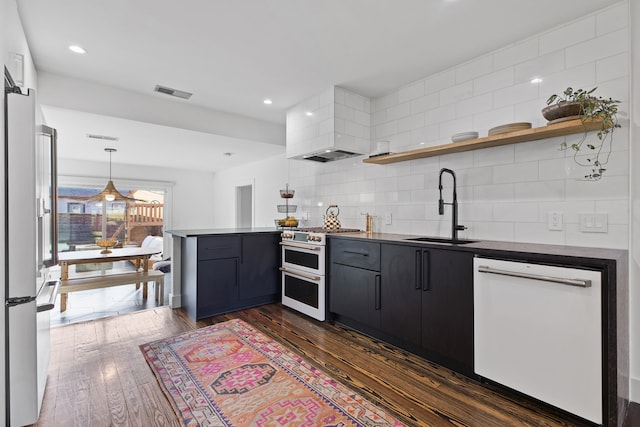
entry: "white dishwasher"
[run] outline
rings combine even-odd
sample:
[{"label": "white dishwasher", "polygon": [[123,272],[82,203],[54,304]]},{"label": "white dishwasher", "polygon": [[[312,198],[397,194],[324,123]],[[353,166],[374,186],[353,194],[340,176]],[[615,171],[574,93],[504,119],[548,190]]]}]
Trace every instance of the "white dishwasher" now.
[{"label": "white dishwasher", "polygon": [[601,273],[596,271],[475,257],[474,262],[474,370],[479,375],[601,425],[603,412],[602,383],[601,292]]}]

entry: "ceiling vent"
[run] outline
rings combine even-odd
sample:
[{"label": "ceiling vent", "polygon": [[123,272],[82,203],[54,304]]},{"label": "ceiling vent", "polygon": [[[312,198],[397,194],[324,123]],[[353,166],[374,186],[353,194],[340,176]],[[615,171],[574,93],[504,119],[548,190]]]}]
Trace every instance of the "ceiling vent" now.
[{"label": "ceiling vent", "polygon": [[91,134],[86,134],[87,138],[100,140],[113,141],[117,141],[120,139],[117,137],[109,136],[105,135]]},{"label": "ceiling vent", "polygon": [[156,85],[154,91],[160,93],[184,99],[189,99],[192,95],[192,93],[187,92],[167,87],[158,85]]}]

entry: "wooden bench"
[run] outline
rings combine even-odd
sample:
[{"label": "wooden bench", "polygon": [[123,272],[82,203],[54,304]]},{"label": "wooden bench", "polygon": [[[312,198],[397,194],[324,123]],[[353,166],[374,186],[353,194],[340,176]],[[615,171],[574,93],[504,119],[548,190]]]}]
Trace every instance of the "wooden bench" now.
[{"label": "wooden bench", "polygon": [[94,276],[87,276],[61,280],[61,284],[59,288],[59,294],[61,295],[60,306],[61,313],[67,309],[67,303],[68,293],[78,291],[130,284],[136,284],[138,289],[140,283],[143,283],[143,298],[147,299],[148,291],[148,282],[155,282],[155,297],[159,305],[163,305],[164,291],[164,273],[156,270],[140,271]]}]

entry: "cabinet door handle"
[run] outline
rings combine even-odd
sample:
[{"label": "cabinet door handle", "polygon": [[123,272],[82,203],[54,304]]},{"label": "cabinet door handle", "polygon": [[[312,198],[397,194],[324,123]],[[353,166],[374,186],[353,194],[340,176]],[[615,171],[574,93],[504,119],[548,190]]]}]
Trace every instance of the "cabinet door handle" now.
[{"label": "cabinet door handle", "polygon": [[238,287],[239,277],[240,274],[239,269],[239,261],[237,258],[233,261],[235,261],[236,271],[236,277],[235,286]]},{"label": "cabinet door handle", "polygon": [[381,308],[381,275],[376,275],[375,278],[375,310],[380,310]]},{"label": "cabinet door handle", "polygon": [[361,252],[353,251],[344,250],[343,252],[347,254],[350,254],[363,256],[367,257],[370,254]]},{"label": "cabinet door handle", "polygon": [[429,253],[428,251],[424,251],[422,255],[422,287],[423,291],[429,291],[430,289],[429,270]]},{"label": "cabinet door handle", "polygon": [[422,268],[421,255],[422,251],[420,250],[416,250],[415,255],[415,288],[416,290],[420,290],[422,286]]}]

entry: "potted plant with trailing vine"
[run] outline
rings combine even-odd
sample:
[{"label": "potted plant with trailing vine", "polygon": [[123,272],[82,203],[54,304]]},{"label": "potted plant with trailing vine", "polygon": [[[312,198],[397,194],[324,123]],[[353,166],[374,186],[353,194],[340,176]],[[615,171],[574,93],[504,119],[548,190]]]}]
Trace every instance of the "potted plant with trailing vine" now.
[{"label": "potted plant with trailing vine", "polygon": [[[569,149],[573,150],[574,160],[580,166],[589,167],[591,171],[583,177],[588,180],[600,180],[605,171],[610,156],[614,130],[621,127],[617,117],[619,101],[611,98],[605,98],[593,95],[597,87],[587,91],[582,89],[575,90],[569,86],[562,94],[551,95],[547,100],[547,106],[541,111],[544,117],[549,120],[549,124],[567,120],[580,118],[583,123],[594,121],[601,122],[601,127],[595,133],[597,141],[587,141],[588,135],[587,128],[579,141],[570,145],[564,142],[560,145],[563,150]],[[587,150],[586,158],[581,156]]]}]

